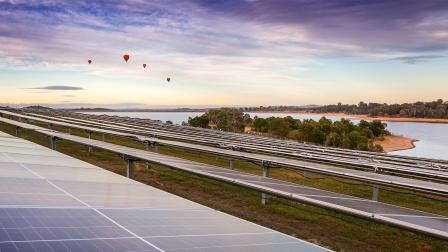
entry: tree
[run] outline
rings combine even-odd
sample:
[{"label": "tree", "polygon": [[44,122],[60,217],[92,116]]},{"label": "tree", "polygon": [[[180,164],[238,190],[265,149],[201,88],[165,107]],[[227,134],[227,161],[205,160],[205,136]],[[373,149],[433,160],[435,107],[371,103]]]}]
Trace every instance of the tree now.
[{"label": "tree", "polygon": [[243,132],[244,128],[244,124],[243,113],[241,109],[229,108],[223,108],[221,109],[209,110],[206,114],[210,122],[211,123],[217,126],[217,128],[225,131],[238,132]]},{"label": "tree", "polygon": [[378,137],[385,134],[385,129],[387,125],[388,124],[382,123],[382,122],[378,120],[375,120],[370,123],[369,127],[375,137]]},{"label": "tree", "polygon": [[268,123],[266,119],[260,118],[256,116],[254,118],[254,129],[256,132],[260,132],[264,133],[268,132]]},{"label": "tree", "polygon": [[268,131],[271,135],[283,138],[285,138],[288,134],[291,129],[290,127],[290,123],[282,118],[270,118],[270,119],[268,122]]},{"label": "tree", "polygon": [[209,120],[205,113],[204,115],[194,117],[194,118],[189,117],[188,121],[188,125],[195,127],[208,128],[209,126],[210,121]]}]

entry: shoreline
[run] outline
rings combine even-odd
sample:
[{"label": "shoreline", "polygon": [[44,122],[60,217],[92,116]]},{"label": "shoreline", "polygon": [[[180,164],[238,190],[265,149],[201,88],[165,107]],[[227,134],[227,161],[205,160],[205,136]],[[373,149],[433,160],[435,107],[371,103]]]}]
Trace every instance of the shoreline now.
[{"label": "shoreline", "polygon": [[442,118],[420,118],[398,117],[392,117],[382,116],[374,117],[366,115],[361,115],[341,113],[331,113],[333,112],[325,113],[318,113],[303,111],[257,111],[248,113],[262,113],[283,114],[281,113],[288,114],[316,115],[327,116],[338,116],[346,118],[344,119],[357,120],[375,120],[395,122],[412,122],[433,123],[448,123],[448,119]]},{"label": "shoreline", "polygon": [[418,140],[416,139],[406,137],[390,135],[391,136],[384,136],[384,140],[380,141],[381,140],[377,140],[373,143],[378,144],[379,144],[383,147],[383,151],[386,153],[390,153],[396,151],[412,149],[416,147],[415,144]]},{"label": "shoreline", "polygon": [[363,120],[376,120],[394,122],[407,122],[426,123],[448,123],[448,119],[438,118],[418,118],[398,117],[372,117],[364,115],[356,115],[351,117],[351,118]]}]

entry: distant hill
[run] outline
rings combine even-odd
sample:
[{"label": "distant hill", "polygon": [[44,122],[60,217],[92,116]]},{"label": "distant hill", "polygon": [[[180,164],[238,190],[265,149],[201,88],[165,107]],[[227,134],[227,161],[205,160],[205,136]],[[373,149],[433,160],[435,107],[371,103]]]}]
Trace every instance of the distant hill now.
[{"label": "distant hill", "polygon": [[164,109],[138,109],[134,108],[124,109],[117,109],[97,108],[79,108],[77,109],[67,109],[67,110],[79,112],[204,112],[208,110],[206,109],[198,109],[184,108]]},{"label": "distant hill", "polygon": [[85,108],[81,107],[83,108],[69,109],[65,109],[63,110],[67,110],[79,112],[109,112],[116,111],[116,110],[104,108]]},{"label": "distant hill", "polygon": [[34,105],[36,106],[30,106],[24,107],[21,109],[26,109],[41,110],[52,110],[52,108],[38,105]]},{"label": "distant hill", "polygon": [[323,106],[319,105],[310,104],[310,105],[290,106],[270,106],[250,107],[244,107],[240,109],[242,109],[246,112],[295,112],[312,110]]}]

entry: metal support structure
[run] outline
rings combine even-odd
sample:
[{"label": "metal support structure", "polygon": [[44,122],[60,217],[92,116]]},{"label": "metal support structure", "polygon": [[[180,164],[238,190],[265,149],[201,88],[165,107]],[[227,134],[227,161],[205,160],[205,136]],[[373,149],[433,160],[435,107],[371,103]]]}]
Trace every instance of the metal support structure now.
[{"label": "metal support structure", "polygon": [[16,137],[20,137],[20,127],[18,126],[16,126]]},{"label": "metal support structure", "polygon": [[133,179],[134,177],[134,160],[130,159],[126,159],[126,176],[129,178]]},{"label": "metal support structure", "polygon": [[[149,141],[145,141],[145,147],[146,151],[150,152],[151,147],[151,143]],[[146,163],[146,167],[148,170],[151,166],[150,162],[148,160]]]},{"label": "metal support structure", "polygon": [[[269,177],[270,173],[270,170],[271,162],[266,161],[262,161],[263,177]],[[266,204],[268,200],[268,195],[266,193],[262,193],[261,196],[261,201],[262,205],[266,205]]]},{"label": "metal support structure", "polygon": [[234,159],[230,159],[229,162],[229,168],[233,170],[235,169],[235,160]]},{"label": "metal support structure", "polygon": [[54,136],[50,136],[50,142],[52,151],[53,150],[57,150],[57,138]]},{"label": "metal support structure", "polygon": [[[90,130],[88,133],[88,137],[90,140],[92,136],[92,132]],[[88,149],[89,154],[92,150],[92,148],[90,145],[88,148]]]},{"label": "metal support structure", "polygon": [[154,152],[158,153],[158,143],[156,142],[153,143],[154,148]]},{"label": "metal support structure", "polygon": [[374,184],[372,188],[372,200],[374,201],[378,201],[379,197],[379,192],[380,186],[376,184]]},{"label": "metal support structure", "polygon": [[269,177],[270,171],[271,162],[267,161],[262,161],[263,177]]}]

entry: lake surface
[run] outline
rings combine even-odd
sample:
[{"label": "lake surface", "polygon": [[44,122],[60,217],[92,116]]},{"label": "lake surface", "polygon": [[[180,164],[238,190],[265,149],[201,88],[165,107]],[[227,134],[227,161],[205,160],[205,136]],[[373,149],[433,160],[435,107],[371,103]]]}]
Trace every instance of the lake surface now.
[{"label": "lake surface", "polygon": [[[387,122],[387,128],[392,134],[416,139],[420,141],[415,143],[416,147],[412,149],[392,152],[393,154],[422,157],[442,159],[448,160],[448,124],[438,123],[395,122]],[[193,117],[204,114],[202,112],[87,112],[85,113],[98,115],[102,114],[122,116],[127,116],[136,118],[147,119],[160,120],[164,122],[169,120],[176,124],[180,124],[184,121],[188,121],[188,117]],[[323,116],[318,114],[275,113],[249,113],[252,117],[257,116],[263,118],[274,116],[275,117],[283,117],[290,116],[296,119],[309,119],[318,120]],[[325,116],[329,119],[334,120],[340,120],[342,116]],[[351,120],[355,123],[359,123],[359,120]]]}]

